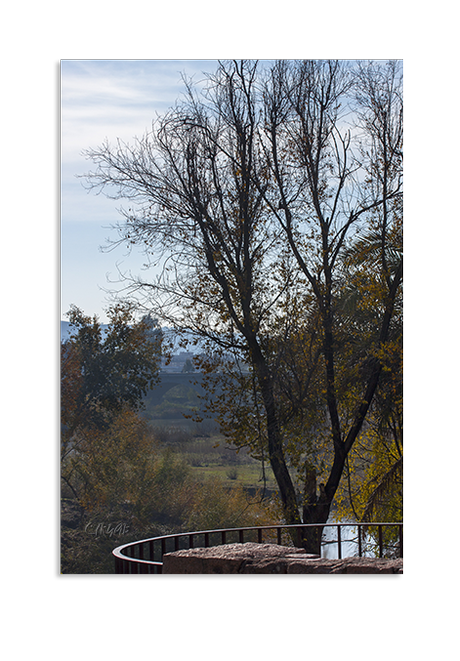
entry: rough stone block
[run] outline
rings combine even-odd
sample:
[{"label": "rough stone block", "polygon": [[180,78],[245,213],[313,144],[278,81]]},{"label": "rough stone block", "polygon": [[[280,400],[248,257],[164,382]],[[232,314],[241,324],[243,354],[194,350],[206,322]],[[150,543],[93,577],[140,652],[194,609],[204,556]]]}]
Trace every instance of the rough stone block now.
[{"label": "rough stone block", "polygon": [[361,558],[355,557],[350,557],[336,562],[340,563],[329,573],[338,574],[336,573],[353,574],[394,574],[403,573],[403,559],[397,559]]},{"label": "rough stone block", "polygon": [[323,559],[316,555],[306,553],[304,549],[287,547],[274,544],[237,543],[205,548],[198,548],[178,551],[166,554],[163,559],[163,574],[384,574],[402,574],[402,559],[391,560],[368,558]]},{"label": "rough stone block", "polygon": [[307,562],[300,560],[295,560],[289,563],[287,571],[288,574],[330,574],[337,566],[338,561],[327,559],[323,559],[319,558],[318,561],[310,560],[312,561]]},{"label": "rough stone block", "polygon": [[163,557],[163,573],[209,573],[213,574],[234,573],[287,573],[287,561],[292,557],[315,558],[319,556],[308,554],[303,549],[286,547],[274,544],[258,544],[249,542],[244,544],[237,543],[205,548],[198,548],[178,551],[167,554]]}]

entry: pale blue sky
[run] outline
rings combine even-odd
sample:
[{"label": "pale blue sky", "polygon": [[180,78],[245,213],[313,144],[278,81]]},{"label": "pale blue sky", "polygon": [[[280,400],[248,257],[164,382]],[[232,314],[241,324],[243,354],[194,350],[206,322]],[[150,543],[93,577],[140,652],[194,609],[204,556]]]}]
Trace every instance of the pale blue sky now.
[{"label": "pale blue sky", "polygon": [[204,79],[203,72],[213,72],[218,63],[214,60],[62,60],[61,66],[61,318],[66,319],[65,314],[73,303],[89,314],[96,314],[105,321],[104,309],[108,301],[106,289],[115,287],[106,278],[117,279],[117,264],[123,269],[138,272],[144,260],[141,254],[134,252],[128,257],[122,247],[108,253],[101,252],[100,248],[109,236],[116,239],[116,233],[109,228],[120,218],[117,210],[122,203],[85,190],[84,181],[75,177],[91,169],[92,164],[83,157],[82,150],[99,146],[106,138],[112,143],[118,138],[129,142],[136,136],[141,137],[151,126],[152,119],[173,105],[184,89],[181,77],[182,73],[198,82]]}]

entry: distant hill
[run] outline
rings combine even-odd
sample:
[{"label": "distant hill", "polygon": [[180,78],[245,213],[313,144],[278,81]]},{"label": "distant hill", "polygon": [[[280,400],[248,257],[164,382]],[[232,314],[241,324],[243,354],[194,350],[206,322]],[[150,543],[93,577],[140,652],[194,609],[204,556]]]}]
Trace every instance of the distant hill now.
[{"label": "distant hill", "polygon": [[[70,338],[72,334],[75,333],[75,328],[71,328],[70,322],[62,320],[61,319],[61,323],[60,334],[61,342],[65,341]],[[101,327],[104,331],[108,326],[107,324],[102,324]]]},{"label": "distant hill", "polygon": [[[60,332],[61,342],[65,341],[71,337],[71,335],[75,333],[75,327],[72,328],[69,321],[61,320],[61,325]],[[199,353],[200,349],[199,344],[196,348],[192,346],[192,337],[190,334],[190,338],[186,347],[177,348],[177,351],[174,351],[175,355],[184,352],[188,352]],[[163,327],[162,329],[166,340],[174,339],[175,333],[173,329],[167,327]],[[108,324],[100,324],[103,331],[107,330]]]},{"label": "distant hill", "polygon": [[60,335],[61,342],[66,341],[71,335],[71,333],[70,322],[61,320]]}]

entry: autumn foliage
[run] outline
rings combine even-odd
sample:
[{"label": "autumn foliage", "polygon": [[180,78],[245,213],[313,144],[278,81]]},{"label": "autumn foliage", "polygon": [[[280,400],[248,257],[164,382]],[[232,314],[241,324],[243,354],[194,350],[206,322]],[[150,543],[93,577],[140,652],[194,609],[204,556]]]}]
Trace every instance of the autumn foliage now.
[{"label": "autumn foliage", "polygon": [[136,323],[130,307],[119,305],[108,311],[111,322],[105,334],[97,318],[90,319],[75,307],[70,315],[77,332],[61,346],[61,489],[63,517],[68,520],[69,512],[74,514],[73,523],[62,528],[62,572],[67,573],[110,573],[114,570],[110,551],[119,543],[137,538],[188,529],[264,523],[272,520],[266,509],[260,506],[260,499],[249,497],[241,487],[230,491],[217,479],[202,482],[193,476],[190,467],[178,453],[160,443],[139,411],[143,404],[143,396],[151,384],[156,382],[159,362],[160,336],[157,328],[146,320]]}]

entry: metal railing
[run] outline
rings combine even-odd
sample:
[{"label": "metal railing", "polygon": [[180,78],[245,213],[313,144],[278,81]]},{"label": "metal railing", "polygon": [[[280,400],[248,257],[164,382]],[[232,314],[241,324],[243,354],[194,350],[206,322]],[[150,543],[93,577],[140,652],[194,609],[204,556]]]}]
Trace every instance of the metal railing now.
[{"label": "metal railing", "polygon": [[[163,555],[175,551],[200,547],[211,547],[236,542],[255,541],[259,543],[275,543],[286,546],[293,545],[293,531],[297,541],[296,546],[302,547],[302,536],[306,529],[316,528],[322,532],[321,551],[331,545],[337,545],[337,558],[355,556],[362,557],[370,553],[372,557],[385,557],[385,552],[403,558],[403,523],[327,523],[325,524],[314,524],[276,525],[219,529],[171,534],[137,541],[119,546],[112,551],[115,562],[115,574],[162,574]],[[392,528],[396,530],[395,538],[389,542],[384,537]],[[336,532],[335,539],[329,539],[323,534],[326,528]],[[355,536],[350,539],[344,537],[343,533],[344,529],[351,529]],[[349,553],[351,547],[355,552]]]}]

